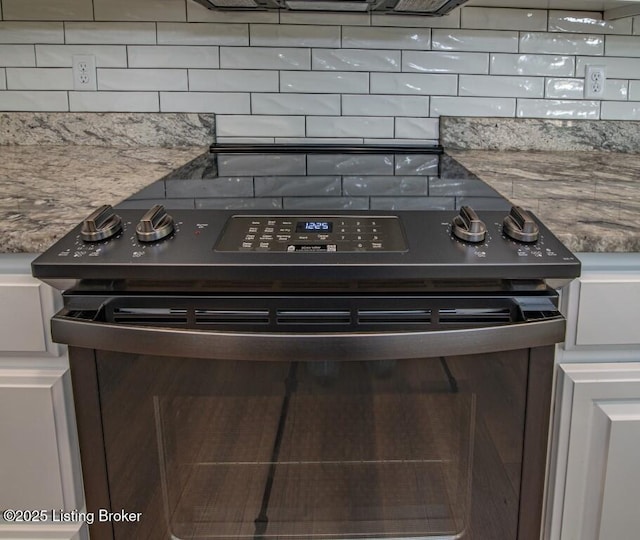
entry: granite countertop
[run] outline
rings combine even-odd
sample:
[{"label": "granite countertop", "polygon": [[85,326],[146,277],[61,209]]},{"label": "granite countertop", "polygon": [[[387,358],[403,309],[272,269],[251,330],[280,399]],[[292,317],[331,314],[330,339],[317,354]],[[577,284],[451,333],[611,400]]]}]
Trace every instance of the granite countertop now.
[{"label": "granite countertop", "polygon": [[565,245],[574,252],[640,252],[640,154],[631,154],[596,152],[512,152],[477,150],[462,150],[447,152],[469,170],[478,176],[510,201],[534,212]]},{"label": "granite countertop", "polygon": [[114,205],[197,156],[206,150],[202,147],[175,148],[145,147],[120,147],[70,146],[0,146],[0,220],[2,224],[0,238],[0,252],[18,252],[37,253],[45,250],[99,205],[106,204]]},{"label": "granite countertop", "polygon": [[[41,252],[100,204],[116,204],[205,152],[203,147],[174,148],[128,147],[119,148],[78,146],[0,146],[0,218],[3,224],[0,239],[0,252]],[[465,167],[511,201],[533,211],[574,252],[640,252],[640,223],[637,217],[640,212],[640,155],[591,152],[504,152],[480,150],[448,151]]]}]

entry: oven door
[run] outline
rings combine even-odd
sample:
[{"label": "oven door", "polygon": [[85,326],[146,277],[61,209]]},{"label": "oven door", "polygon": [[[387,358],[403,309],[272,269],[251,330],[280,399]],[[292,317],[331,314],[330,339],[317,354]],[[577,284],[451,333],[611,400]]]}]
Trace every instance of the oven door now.
[{"label": "oven door", "polygon": [[501,540],[538,540],[540,533],[554,344],[563,339],[564,321],[551,305],[520,313],[517,321],[476,324],[459,315],[449,328],[441,309],[438,330],[404,330],[416,326],[415,322],[398,325],[397,311],[368,310],[369,316],[387,319],[378,332],[254,332],[164,327],[160,310],[147,310],[150,320],[142,321],[140,312],[122,310],[133,317],[115,322],[89,320],[67,309],[55,317],[52,326],[57,340],[70,344],[70,358],[88,511],[96,513],[91,539],[294,539],[401,538]]}]

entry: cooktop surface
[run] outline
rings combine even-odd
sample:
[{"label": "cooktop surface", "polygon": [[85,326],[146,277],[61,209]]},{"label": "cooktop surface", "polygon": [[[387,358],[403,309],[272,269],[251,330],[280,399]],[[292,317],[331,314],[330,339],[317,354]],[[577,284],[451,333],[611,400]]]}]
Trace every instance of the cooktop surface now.
[{"label": "cooktop surface", "polygon": [[455,210],[467,204],[478,210],[509,210],[509,204],[500,194],[436,147],[396,146],[392,147],[309,145],[296,147],[288,145],[216,145],[211,152],[198,157],[119,204],[117,208],[145,209],[159,203],[170,209],[201,208],[205,209],[268,210],[348,210],[352,211]]},{"label": "cooktop surface", "polygon": [[[34,276],[53,279],[160,280],[168,281],[219,280],[258,281],[262,280],[525,279],[573,278],[579,274],[580,263],[531,212],[515,207],[436,148],[270,147],[268,151],[253,146],[249,149],[218,147],[162,180],[166,195],[189,194],[183,198],[133,198],[114,208],[102,206],[33,263]],[[223,191],[242,185],[247,197],[224,197]],[[199,195],[219,192],[207,205]],[[175,200],[189,202],[177,206]]]}]

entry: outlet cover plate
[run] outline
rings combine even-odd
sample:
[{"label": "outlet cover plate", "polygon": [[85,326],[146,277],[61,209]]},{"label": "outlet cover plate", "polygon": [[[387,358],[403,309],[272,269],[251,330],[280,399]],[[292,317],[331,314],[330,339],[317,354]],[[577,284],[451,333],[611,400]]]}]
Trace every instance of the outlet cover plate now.
[{"label": "outlet cover plate", "polygon": [[94,55],[73,55],[72,59],[73,75],[73,84],[74,90],[85,91],[93,91],[97,90],[96,60]]}]

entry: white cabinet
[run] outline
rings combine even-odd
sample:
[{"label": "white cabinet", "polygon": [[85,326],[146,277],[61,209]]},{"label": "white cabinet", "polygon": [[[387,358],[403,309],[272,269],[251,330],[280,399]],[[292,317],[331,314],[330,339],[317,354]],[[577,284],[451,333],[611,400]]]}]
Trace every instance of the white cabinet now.
[{"label": "white cabinet", "polygon": [[0,513],[0,539],[48,539],[83,540],[89,537],[84,523],[55,523],[51,521],[51,510],[82,510],[84,502],[70,377],[65,348],[52,342],[49,329],[49,319],[61,305],[60,295],[49,286],[31,277],[29,264],[33,256],[17,255],[0,255],[0,510],[11,509],[21,511],[45,510],[49,513],[47,522],[8,522]]},{"label": "white cabinet", "polygon": [[565,540],[606,540],[638,538],[640,527],[640,515],[638,503],[640,499],[640,398],[640,363],[597,363],[593,364],[567,364],[562,366],[558,397],[560,412],[555,432],[555,444],[561,457],[556,463],[552,475],[554,479],[551,498],[553,509],[550,537]]},{"label": "white cabinet", "polygon": [[640,417],[640,254],[583,255],[578,255],[583,263],[582,276],[563,291],[562,306],[567,318],[567,335],[565,344],[558,348],[558,368],[546,515],[545,540],[629,540],[640,537]]}]

